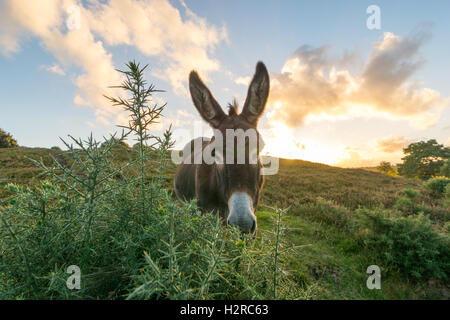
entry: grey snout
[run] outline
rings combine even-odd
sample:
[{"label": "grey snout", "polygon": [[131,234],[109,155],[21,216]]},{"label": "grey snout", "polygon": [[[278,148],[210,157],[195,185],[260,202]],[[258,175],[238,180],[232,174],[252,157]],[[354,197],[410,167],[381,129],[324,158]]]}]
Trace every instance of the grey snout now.
[{"label": "grey snout", "polygon": [[252,234],[255,232],[257,224],[255,215],[253,213],[253,205],[251,197],[247,193],[241,192],[235,192],[230,198],[228,202],[229,211],[229,215],[227,221],[230,226],[237,227],[243,232]]},{"label": "grey snout", "polygon": [[243,232],[252,234],[255,232],[256,228],[256,217],[253,215],[246,217],[248,218],[242,219],[233,219],[231,216],[227,221],[230,226],[237,227]]}]

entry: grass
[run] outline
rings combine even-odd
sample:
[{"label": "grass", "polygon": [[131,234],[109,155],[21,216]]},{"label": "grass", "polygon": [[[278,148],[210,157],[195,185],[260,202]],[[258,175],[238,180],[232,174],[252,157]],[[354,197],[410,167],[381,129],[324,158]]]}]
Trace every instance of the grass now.
[{"label": "grass", "polygon": [[[280,171],[275,175],[267,176],[262,195],[262,204],[273,206],[286,207],[291,205],[315,202],[317,197],[335,201],[340,204],[352,209],[362,206],[367,207],[374,207],[381,205],[392,208],[403,189],[408,188],[422,189],[422,183],[417,180],[406,179],[401,177],[392,177],[382,174],[361,169],[347,169],[299,160],[280,159]],[[35,176],[41,172],[29,159],[43,159],[44,163],[50,164],[53,156],[59,155],[59,158],[63,158],[70,163],[70,158],[64,153],[50,149],[18,147],[20,148],[8,148],[0,149],[0,185],[5,185],[10,182],[21,184],[27,184],[36,182]],[[116,152],[120,161],[126,161],[134,157],[127,149],[126,152]],[[177,168],[170,163],[167,169],[168,175],[167,180],[170,187],[171,178]],[[0,190],[0,195],[6,195],[6,190]],[[148,176],[152,176],[153,172],[147,172]]]},{"label": "grass", "polygon": [[[372,208],[382,207],[393,208],[405,189],[422,191],[423,187],[420,181],[394,177],[359,169],[345,169],[299,160],[288,160],[280,159],[280,172],[273,176],[267,176],[261,199],[261,204],[257,212],[259,233],[257,239],[274,238],[272,231],[276,230],[276,213],[264,206],[291,207],[283,218],[286,229],[283,236],[285,240],[292,248],[287,255],[280,259],[281,268],[309,298],[320,299],[398,299],[449,298],[448,294],[449,290],[444,281],[438,279],[422,281],[416,281],[407,277],[389,266],[383,266],[369,249],[364,247],[346,227],[347,220],[351,221],[354,210],[359,207]],[[57,151],[48,149],[19,147],[12,149],[0,149],[0,162],[2,166],[0,172],[0,180],[3,185],[12,182],[22,185],[37,184],[40,179],[35,176],[40,172],[28,158],[43,159],[43,163],[49,163]],[[382,290],[370,290],[365,287],[367,265],[378,264],[384,270],[388,270],[382,277]],[[165,187],[170,190],[172,186],[172,177],[176,168],[169,163],[164,183]],[[118,152],[121,161],[133,158],[133,154],[129,149],[125,154],[122,150]],[[69,154],[59,152],[59,159],[65,158],[67,162],[71,162]],[[7,193],[4,189],[2,194],[5,198]],[[148,179],[153,175],[148,173]]]},{"label": "grass", "polygon": [[[259,228],[255,238],[243,237],[236,229],[225,227],[215,215],[201,214],[194,202],[184,203],[173,200],[173,178],[176,167],[167,159],[172,144],[169,130],[161,137],[152,137],[147,128],[159,117],[164,106],[150,105],[152,94],[159,91],[145,83],[140,65],[130,61],[127,71],[121,71],[126,79],[120,87],[131,94],[129,99],[107,97],[112,103],[128,112],[132,120],[119,137],[114,136],[100,144],[90,136],[85,141],[69,137],[68,150],[17,147],[0,150],[0,298],[7,299],[340,299],[449,299],[450,256],[449,213],[450,188],[442,183],[432,192],[419,181],[395,177],[364,169],[344,169],[305,161],[280,159],[279,174],[267,177],[256,214]],[[82,272],[82,286],[80,290],[69,290],[66,285],[67,276],[66,267],[77,264]],[[366,287],[367,267],[375,264],[381,268],[381,290],[371,290]],[[131,134],[138,142],[132,149],[120,142]]]},{"label": "grass", "polygon": [[371,207],[382,205],[386,207],[392,207],[403,188],[412,188],[421,189],[421,182],[400,177],[394,177],[361,169],[347,169],[299,160],[280,159],[280,171],[275,175],[266,177],[266,183],[263,191],[262,200],[264,204],[284,206],[314,202],[319,196],[325,199],[334,201],[350,209],[354,209],[360,206]]}]

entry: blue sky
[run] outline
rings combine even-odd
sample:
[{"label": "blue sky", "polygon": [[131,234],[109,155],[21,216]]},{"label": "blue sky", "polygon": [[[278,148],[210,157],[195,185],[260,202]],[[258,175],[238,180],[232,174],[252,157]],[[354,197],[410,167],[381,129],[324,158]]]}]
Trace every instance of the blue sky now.
[{"label": "blue sky", "polygon": [[[447,79],[450,68],[450,22],[447,16],[450,8],[449,1],[418,2],[400,1],[170,1],[110,1],[45,0],[36,5],[32,1],[22,2],[4,0],[2,4],[0,28],[0,93],[2,100],[0,111],[0,127],[12,133],[22,145],[36,147],[62,146],[58,138],[70,135],[85,137],[92,131],[99,138],[115,130],[114,124],[121,121],[120,112],[101,101],[102,90],[114,81],[113,68],[122,68],[127,61],[133,59],[150,66],[146,79],[167,92],[158,95],[158,101],[166,101],[165,120],[154,131],[159,132],[173,122],[174,129],[188,129],[201,121],[186,91],[188,70],[197,69],[223,107],[235,97],[243,104],[247,89],[246,82],[252,75],[257,61],[262,60],[270,71],[273,88],[261,127],[268,148],[266,152],[276,155],[347,166],[373,165],[382,160],[397,162],[401,156],[401,148],[411,142],[435,137],[440,143],[450,144],[450,112],[448,106],[450,85]],[[381,30],[369,30],[366,26],[368,5],[378,5],[381,11]],[[81,30],[69,31],[64,23],[68,18],[67,8],[75,4],[80,8]],[[393,71],[381,62],[393,60]],[[386,87],[388,99],[376,93]],[[334,70],[344,83],[332,78]]]}]

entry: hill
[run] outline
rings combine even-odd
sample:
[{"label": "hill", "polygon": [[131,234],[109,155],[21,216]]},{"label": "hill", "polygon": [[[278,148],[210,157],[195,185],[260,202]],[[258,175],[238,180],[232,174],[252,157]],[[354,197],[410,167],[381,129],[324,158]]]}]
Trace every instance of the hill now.
[{"label": "hill", "polygon": [[[421,182],[399,177],[391,177],[380,173],[362,169],[346,169],[300,160],[280,159],[280,169],[276,175],[267,176],[262,195],[262,203],[272,206],[276,205],[283,206],[306,203],[313,201],[319,196],[350,208],[356,208],[360,206],[376,206],[380,204],[391,208],[401,189],[412,187],[421,188]],[[18,147],[19,148],[0,148],[0,187],[10,182],[21,184],[32,184],[38,181],[37,175],[41,172],[30,159],[38,160],[42,159],[45,164],[50,165],[52,161],[52,157],[56,157],[58,161],[70,161],[70,158],[58,149]],[[169,165],[169,174],[174,174],[176,169],[175,165]],[[121,160],[126,160],[128,156],[120,154]],[[0,190],[0,197],[4,193],[4,190]]]},{"label": "hill", "polygon": [[[389,265],[377,255],[376,248],[366,244],[365,240],[359,236],[367,231],[363,225],[358,225],[361,214],[357,209],[395,208],[406,187],[421,193],[424,190],[420,181],[388,176],[376,172],[360,169],[344,169],[307,161],[280,159],[280,168],[277,175],[267,176],[261,198],[261,204],[256,214],[258,218],[259,230],[273,231],[275,213],[269,208],[289,208],[283,218],[286,239],[294,248],[290,255],[282,260],[285,272],[294,279],[297,285],[309,291],[309,297],[317,299],[412,299],[425,298],[444,299],[450,297],[448,284],[432,277],[425,280],[413,280],[402,271]],[[40,179],[35,176],[40,172],[28,158],[41,159],[46,163],[50,163],[53,155],[59,162],[70,161],[70,157],[58,150],[19,147],[12,149],[0,149],[0,198],[8,196],[3,186],[10,182],[27,185],[35,184]],[[382,272],[382,290],[370,290],[366,287],[367,269],[371,265],[380,265]],[[435,219],[436,211],[429,211],[434,224],[433,228],[439,231],[448,219],[448,213],[439,209],[438,215],[443,214]],[[170,164],[166,184],[170,190],[172,183],[172,176],[176,168]],[[127,158],[126,153],[120,153],[123,159]]]}]

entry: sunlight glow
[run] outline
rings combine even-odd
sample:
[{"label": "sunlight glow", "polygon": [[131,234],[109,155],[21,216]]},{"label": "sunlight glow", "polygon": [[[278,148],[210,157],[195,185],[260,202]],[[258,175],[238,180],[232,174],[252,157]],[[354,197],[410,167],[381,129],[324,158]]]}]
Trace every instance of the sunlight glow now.
[{"label": "sunlight glow", "polygon": [[277,123],[271,123],[271,128],[263,133],[265,145],[262,152],[263,155],[267,155],[289,159],[299,159],[313,162],[317,162],[331,165],[339,161],[342,156],[341,151],[337,148],[322,144],[316,141],[308,139],[297,139],[294,134],[293,130],[283,124]]}]

